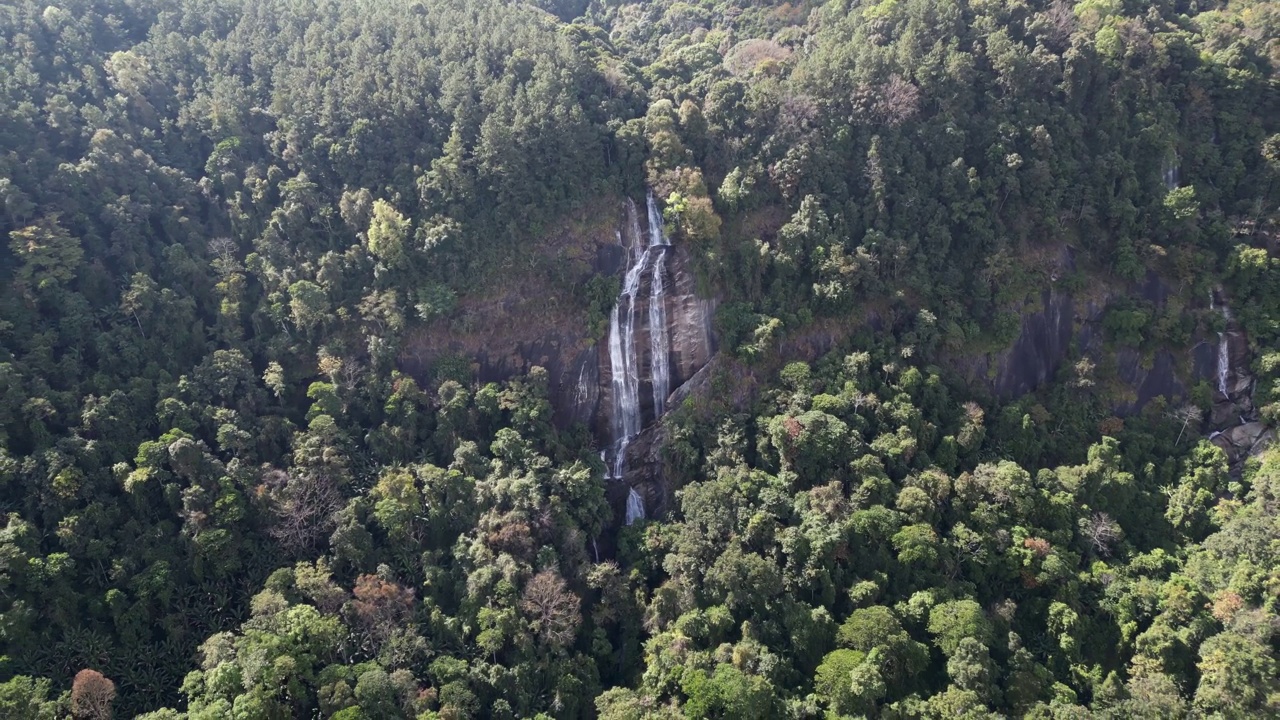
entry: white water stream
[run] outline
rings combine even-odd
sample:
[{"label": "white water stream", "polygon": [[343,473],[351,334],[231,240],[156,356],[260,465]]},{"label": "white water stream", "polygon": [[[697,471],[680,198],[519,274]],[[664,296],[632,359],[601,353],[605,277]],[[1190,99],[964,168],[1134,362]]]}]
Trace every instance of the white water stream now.
[{"label": "white water stream", "polygon": [[[1226,332],[1218,332],[1219,341],[1217,361],[1217,388],[1224,398],[1229,398],[1227,382],[1230,369],[1230,352],[1229,339]],[[1210,290],[1210,309],[1217,309],[1228,324],[1232,321],[1232,316],[1228,307],[1224,302],[1219,308],[1216,303],[1216,291]]]},{"label": "white water stream", "polygon": [[1227,383],[1228,375],[1230,368],[1230,354],[1228,337],[1224,331],[1219,334],[1219,342],[1217,364],[1217,382],[1219,392],[1225,397],[1229,397]]},{"label": "white water stream", "polygon": [[[610,479],[620,480],[624,477],[627,447],[644,428],[646,418],[640,396],[640,391],[646,370],[653,397],[652,421],[662,416],[670,389],[670,342],[667,318],[667,296],[669,289],[665,270],[667,253],[670,244],[663,230],[662,219],[653,195],[649,193],[647,200],[647,215],[649,230],[647,237],[641,232],[637,208],[628,202],[628,236],[623,244],[627,247],[628,264],[618,301],[611,313],[608,340],[612,396],[611,419],[612,443],[605,455]],[[646,515],[642,498],[633,488],[628,496],[626,515],[627,525]],[[647,367],[642,367],[638,339],[641,335],[648,339]],[[640,318],[637,310],[646,280],[648,284],[647,311]]]},{"label": "white water stream", "polygon": [[654,403],[654,415],[657,419],[664,414],[666,400],[670,393],[669,342],[666,307],[665,260],[669,243],[663,230],[663,222],[651,192],[647,196],[649,231],[649,251],[656,255],[653,265],[649,309],[649,331],[651,356],[651,380]]},{"label": "white water stream", "polygon": [[629,525],[633,524],[636,520],[645,518],[645,509],[643,499],[635,489],[631,488],[628,495],[626,506],[625,524]]}]

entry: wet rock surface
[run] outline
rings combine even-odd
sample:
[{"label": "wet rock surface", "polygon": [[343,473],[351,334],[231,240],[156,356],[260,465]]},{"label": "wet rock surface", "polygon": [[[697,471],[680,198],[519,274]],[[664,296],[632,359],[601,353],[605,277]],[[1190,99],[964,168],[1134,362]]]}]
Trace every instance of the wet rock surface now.
[{"label": "wet rock surface", "polygon": [[1177,360],[1174,354],[1167,350],[1158,350],[1150,362],[1135,350],[1125,348],[1116,352],[1117,374],[1126,387],[1133,389],[1135,399],[1131,402],[1118,404],[1115,408],[1117,415],[1131,415],[1136,413],[1157,397],[1163,397],[1171,401],[1184,397],[1187,391],[1183,382],[1178,376]]},{"label": "wet rock surface", "polygon": [[[579,422],[592,429],[604,444],[611,440],[610,415],[612,396],[607,337],[591,338],[585,319],[556,311],[568,301],[549,297],[545,283],[536,288],[513,285],[467,309],[466,317],[436,322],[409,339],[397,363],[401,369],[424,383],[431,378],[436,364],[447,358],[466,358],[478,382],[500,382],[529,372],[535,365],[546,369],[555,425],[563,429]],[[716,349],[712,330],[715,302],[698,294],[689,251],[677,244],[665,249],[660,262],[667,286],[662,295],[668,341],[669,388],[677,389],[707,364]],[[595,275],[620,277],[628,270],[629,250],[649,232],[648,219],[642,211],[637,218],[635,204],[620,202],[615,208],[595,208],[596,228],[586,237],[560,243],[571,247],[554,247],[580,283]],[[647,371],[639,379],[645,424],[654,420],[653,383]],[[653,367],[647,328],[642,326],[635,339],[641,368]],[[636,314],[649,317],[652,276],[645,276],[637,294]]]},{"label": "wet rock surface", "polygon": [[994,392],[1000,398],[1018,397],[1046,384],[1053,379],[1070,354],[1075,318],[1075,303],[1069,294],[1045,290],[1042,297],[1043,310],[1024,316],[1020,333],[1012,347],[995,358],[996,373],[991,385]]},{"label": "wet rock surface", "polygon": [[[661,423],[655,423],[647,428],[626,447],[626,470],[621,482],[617,484],[629,489],[634,489],[641,498],[648,517],[661,517],[671,509],[672,498],[665,477],[662,455],[662,450],[666,440],[665,430]],[[625,516],[625,492],[618,495],[623,503],[613,505],[623,511],[617,517]]]},{"label": "wet rock surface", "polygon": [[1260,422],[1253,400],[1255,380],[1251,372],[1251,355],[1248,340],[1242,331],[1230,328],[1220,334],[1214,351],[1213,403],[1210,415],[1207,421],[1210,441],[1225,451],[1234,471],[1238,471],[1243,460],[1257,455],[1276,441],[1276,431]]},{"label": "wet rock surface", "polygon": [[[1227,328],[1221,334],[1202,336],[1189,349],[1164,348],[1145,354],[1133,348],[1112,348],[1105,342],[1102,321],[1111,303],[1123,297],[1139,298],[1157,309],[1164,307],[1174,291],[1154,272],[1148,272],[1143,281],[1125,290],[1103,289],[1085,300],[1050,288],[1020,314],[1018,336],[1007,349],[979,356],[952,359],[952,367],[968,378],[970,385],[1004,401],[1015,399],[1057,380],[1065,364],[1083,356],[1113,369],[1121,388],[1110,410],[1119,417],[1136,414],[1158,397],[1166,399],[1171,405],[1184,402],[1194,386],[1204,381],[1212,389],[1212,407],[1204,419],[1203,432],[1226,451],[1233,467],[1275,441],[1276,433],[1260,424],[1253,400],[1254,380],[1250,369],[1252,359],[1247,335],[1235,325],[1221,289],[1209,298],[1210,307],[1227,319]],[[1060,273],[1075,268],[1069,250],[1057,258]]]},{"label": "wet rock surface", "polygon": [[[672,393],[686,383],[711,360],[716,348],[712,325],[715,308],[714,300],[698,296],[687,250],[677,246],[664,257],[664,271],[674,284],[665,295],[665,314],[669,345],[668,364]],[[613,400],[612,369],[607,344],[602,342],[590,350],[597,369],[599,399],[591,419],[580,418],[594,429],[598,437],[611,438],[610,416]],[[639,379],[639,401],[645,426],[655,420],[652,378],[646,371]],[[649,329],[641,324],[635,331],[635,343],[638,365],[641,369],[653,367]],[[646,317],[650,311],[650,281],[646,279],[640,284],[636,310],[637,316]],[[674,404],[668,398],[667,408]]]}]

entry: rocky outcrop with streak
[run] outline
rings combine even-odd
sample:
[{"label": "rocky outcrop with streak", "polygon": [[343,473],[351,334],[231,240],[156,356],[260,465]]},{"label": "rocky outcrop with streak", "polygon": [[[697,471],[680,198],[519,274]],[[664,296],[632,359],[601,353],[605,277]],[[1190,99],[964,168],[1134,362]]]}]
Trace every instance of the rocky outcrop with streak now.
[{"label": "rocky outcrop with streak", "polygon": [[[648,515],[667,507],[658,458],[661,411],[677,402],[684,386],[708,364],[716,349],[712,329],[715,301],[699,292],[688,249],[665,240],[656,203],[651,198],[644,213],[633,201],[619,202],[610,214],[595,208],[585,227],[542,250],[561,274],[572,275],[574,283],[584,283],[596,274],[623,279],[623,291],[604,337],[590,337],[587,319],[563,287],[550,287],[545,277],[523,282],[516,276],[488,297],[473,299],[456,316],[416,332],[399,359],[401,368],[425,381],[436,363],[448,358],[467,358],[478,382],[497,382],[529,372],[535,366],[545,368],[555,423],[562,428],[581,423],[591,429],[608,456],[621,440],[615,417],[620,392],[634,404],[633,435],[619,457],[627,467],[610,485],[609,495],[619,520],[639,514],[641,501]],[[615,382],[618,367],[628,367],[633,375],[626,383]],[[612,351],[624,350],[627,362],[617,366]],[[661,327],[661,338],[654,337],[654,327]],[[620,332],[628,335],[623,349]]]}]

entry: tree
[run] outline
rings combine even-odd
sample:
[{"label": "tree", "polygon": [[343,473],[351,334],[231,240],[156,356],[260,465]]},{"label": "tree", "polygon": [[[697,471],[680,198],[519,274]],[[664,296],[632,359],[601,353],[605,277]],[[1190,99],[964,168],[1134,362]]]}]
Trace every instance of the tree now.
[{"label": "tree", "polygon": [[56,214],[45,217],[36,224],[10,232],[10,249],[21,262],[14,277],[20,286],[32,290],[44,290],[65,286],[74,278],[84,257],[80,242],[74,238],[61,225]]},{"label": "tree", "polygon": [[370,253],[384,262],[390,267],[397,268],[403,265],[406,259],[406,250],[405,246],[410,226],[410,222],[389,203],[381,199],[374,201],[366,239]]},{"label": "tree", "polygon": [[1108,719],[1121,720],[1127,718],[1134,718],[1138,720],[1156,720],[1173,717],[1187,717],[1189,713],[1188,703],[1182,696],[1176,683],[1169,675],[1149,669],[1138,668],[1134,674],[1125,684],[1123,690],[1124,697],[1102,715]]},{"label": "tree", "polygon": [[301,555],[314,550],[333,528],[333,516],[343,503],[334,478],[322,472],[309,472],[289,473],[274,469],[264,476],[262,488],[270,502],[276,521],[270,532],[292,554]]},{"label": "tree", "polygon": [[1109,557],[1117,544],[1123,539],[1124,535],[1122,528],[1111,516],[1104,512],[1096,512],[1086,518],[1081,518],[1079,522],[1081,533],[1091,549],[1102,557]]},{"label": "tree", "polygon": [[1217,501],[1217,496],[1227,485],[1226,457],[1221,449],[1203,440],[1184,461],[1183,472],[1176,485],[1168,493],[1168,504],[1165,515],[1173,527],[1190,538],[1200,540],[1210,532],[1212,520],[1210,512]]},{"label": "tree", "polygon": [[852,673],[862,662],[867,653],[849,649],[840,649],[828,654],[817,668],[814,680],[814,688],[819,698],[831,712],[837,715],[854,715],[859,708],[858,699],[853,692],[851,683]]},{"label": "tree", "polygon": [[837,634],[837,643],[865,654],[874,649],[879,649],[886,678],[894,687],[910,687],[928,665],[928,650],[924,645],[914,640],[906,631],[893,611],[883,605],[856,609],[840,627]]},{"label": "tree", "polygon": [[421,496],[413,473],[405,468],[384,473],[370,493],[375,501],[374,514],[381,526],[393,537],[412,538],[416,537],[415,528],[423,512]]},{"label": "tree", "polygon": [[1184,222],[1196,218],[1200,210],[1200,205],[1196,198],[1195,188],[1191,186],[1173,188],[1166,194],[1163,205],[1174,220]]},{"label": "tree", "polygon": [[60,708],[58,702],[50,699],[51,682],[47,679],[18,675],[0,684],[0,716],[14,720],[55,720],[66,715],[65,707]]},{"label": "tree", "polygon": [[[376,654],[395,632],[408,626],[414,604],[414,592],[376,575],[360,575],[352,591],[353,597],[348,606],[353,625],[358,629],[362,647],[365,651]],[[386,573],[387,569],[383,566],[380,570]]]},{"label": "tree", "polygon": [[775,690],[764,677],[744,672],[734,665],[722,663],[716,666],[714,672],[709,675],[701,669],[685,673],[681,680],[681,688],[687,698],[684,708],[684,717],[704,719],[719,717],[741,718],[745,720],[763,720],[776,717],[777,707]]},{"label": "tree", "polygon": [[300,280],[289,286],[290,306],[295,324],[304,331],[309,331],[326,320],[329,311],[329,301],[323,289],[312,281]]},{"label": "tree", "polygon": [[1270,648],[1252,639],[1230,632],[1224,632],[1206,640],[1201,647],[1198,668],[1202,677],[1195,692],[1194,707],[1207,714],[1219,713],[1227,719],[1273,716],[1280,712],[1280,679],[1277,675],[1277,665]]},{"label": "tree", "polygon": [[990,703],[993,699],[997,674],[995,665],[992,661],[987,647],[980,641],[972,637],[967,637],[961,640],[955,651],[947,660],[947,672],[956,686],[962,690],[974,693],[983,702]]},{"label": "tree", "polygon": [[581,619],[579,598],[569,590],[563,577],[553,570],[543,570],[532,577],[525,585],[520,604],[521,609],[529,619],[532,627],[542,641],[554,647],[563,648],[574,640]]},{"label": "tree", "polygon": [[677,707],[660,704],[651,697],[645,696],[627,688],[616,687],[606,690],[595,699],[596,709],[600,720],[676,720],[682,716]]},{"label": "tree", "polygon": [[115,684],[94,669],[83,669],[76,674],[71,688],[71,709],[73,717],[77,720],[109,720],[112,716],[112,703],[116,695]]},{"label": "tree", "polygon": [[992,627],[978,603],[971,599],[963,599],[943,602],[934,607],[929,613],[928,630],[935,638],[935,644],[948,658],[956,653],[965,639],[973,639],[983,645],[989,645],[992,639]]}]

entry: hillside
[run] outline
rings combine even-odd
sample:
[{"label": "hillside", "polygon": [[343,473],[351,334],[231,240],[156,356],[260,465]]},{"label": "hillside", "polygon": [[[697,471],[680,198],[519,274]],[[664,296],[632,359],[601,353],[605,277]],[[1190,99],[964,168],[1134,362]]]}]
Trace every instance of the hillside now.
[{"label": "hillside", "polygon": [[0,717],[152,720],[640,718],[1254,718],[1280,716],[1279,556],[1280,278],[1280,6],[1265,0],[1141,3],[1118,0],[796,0],[14,0],[0,8],[0,409]]}]

